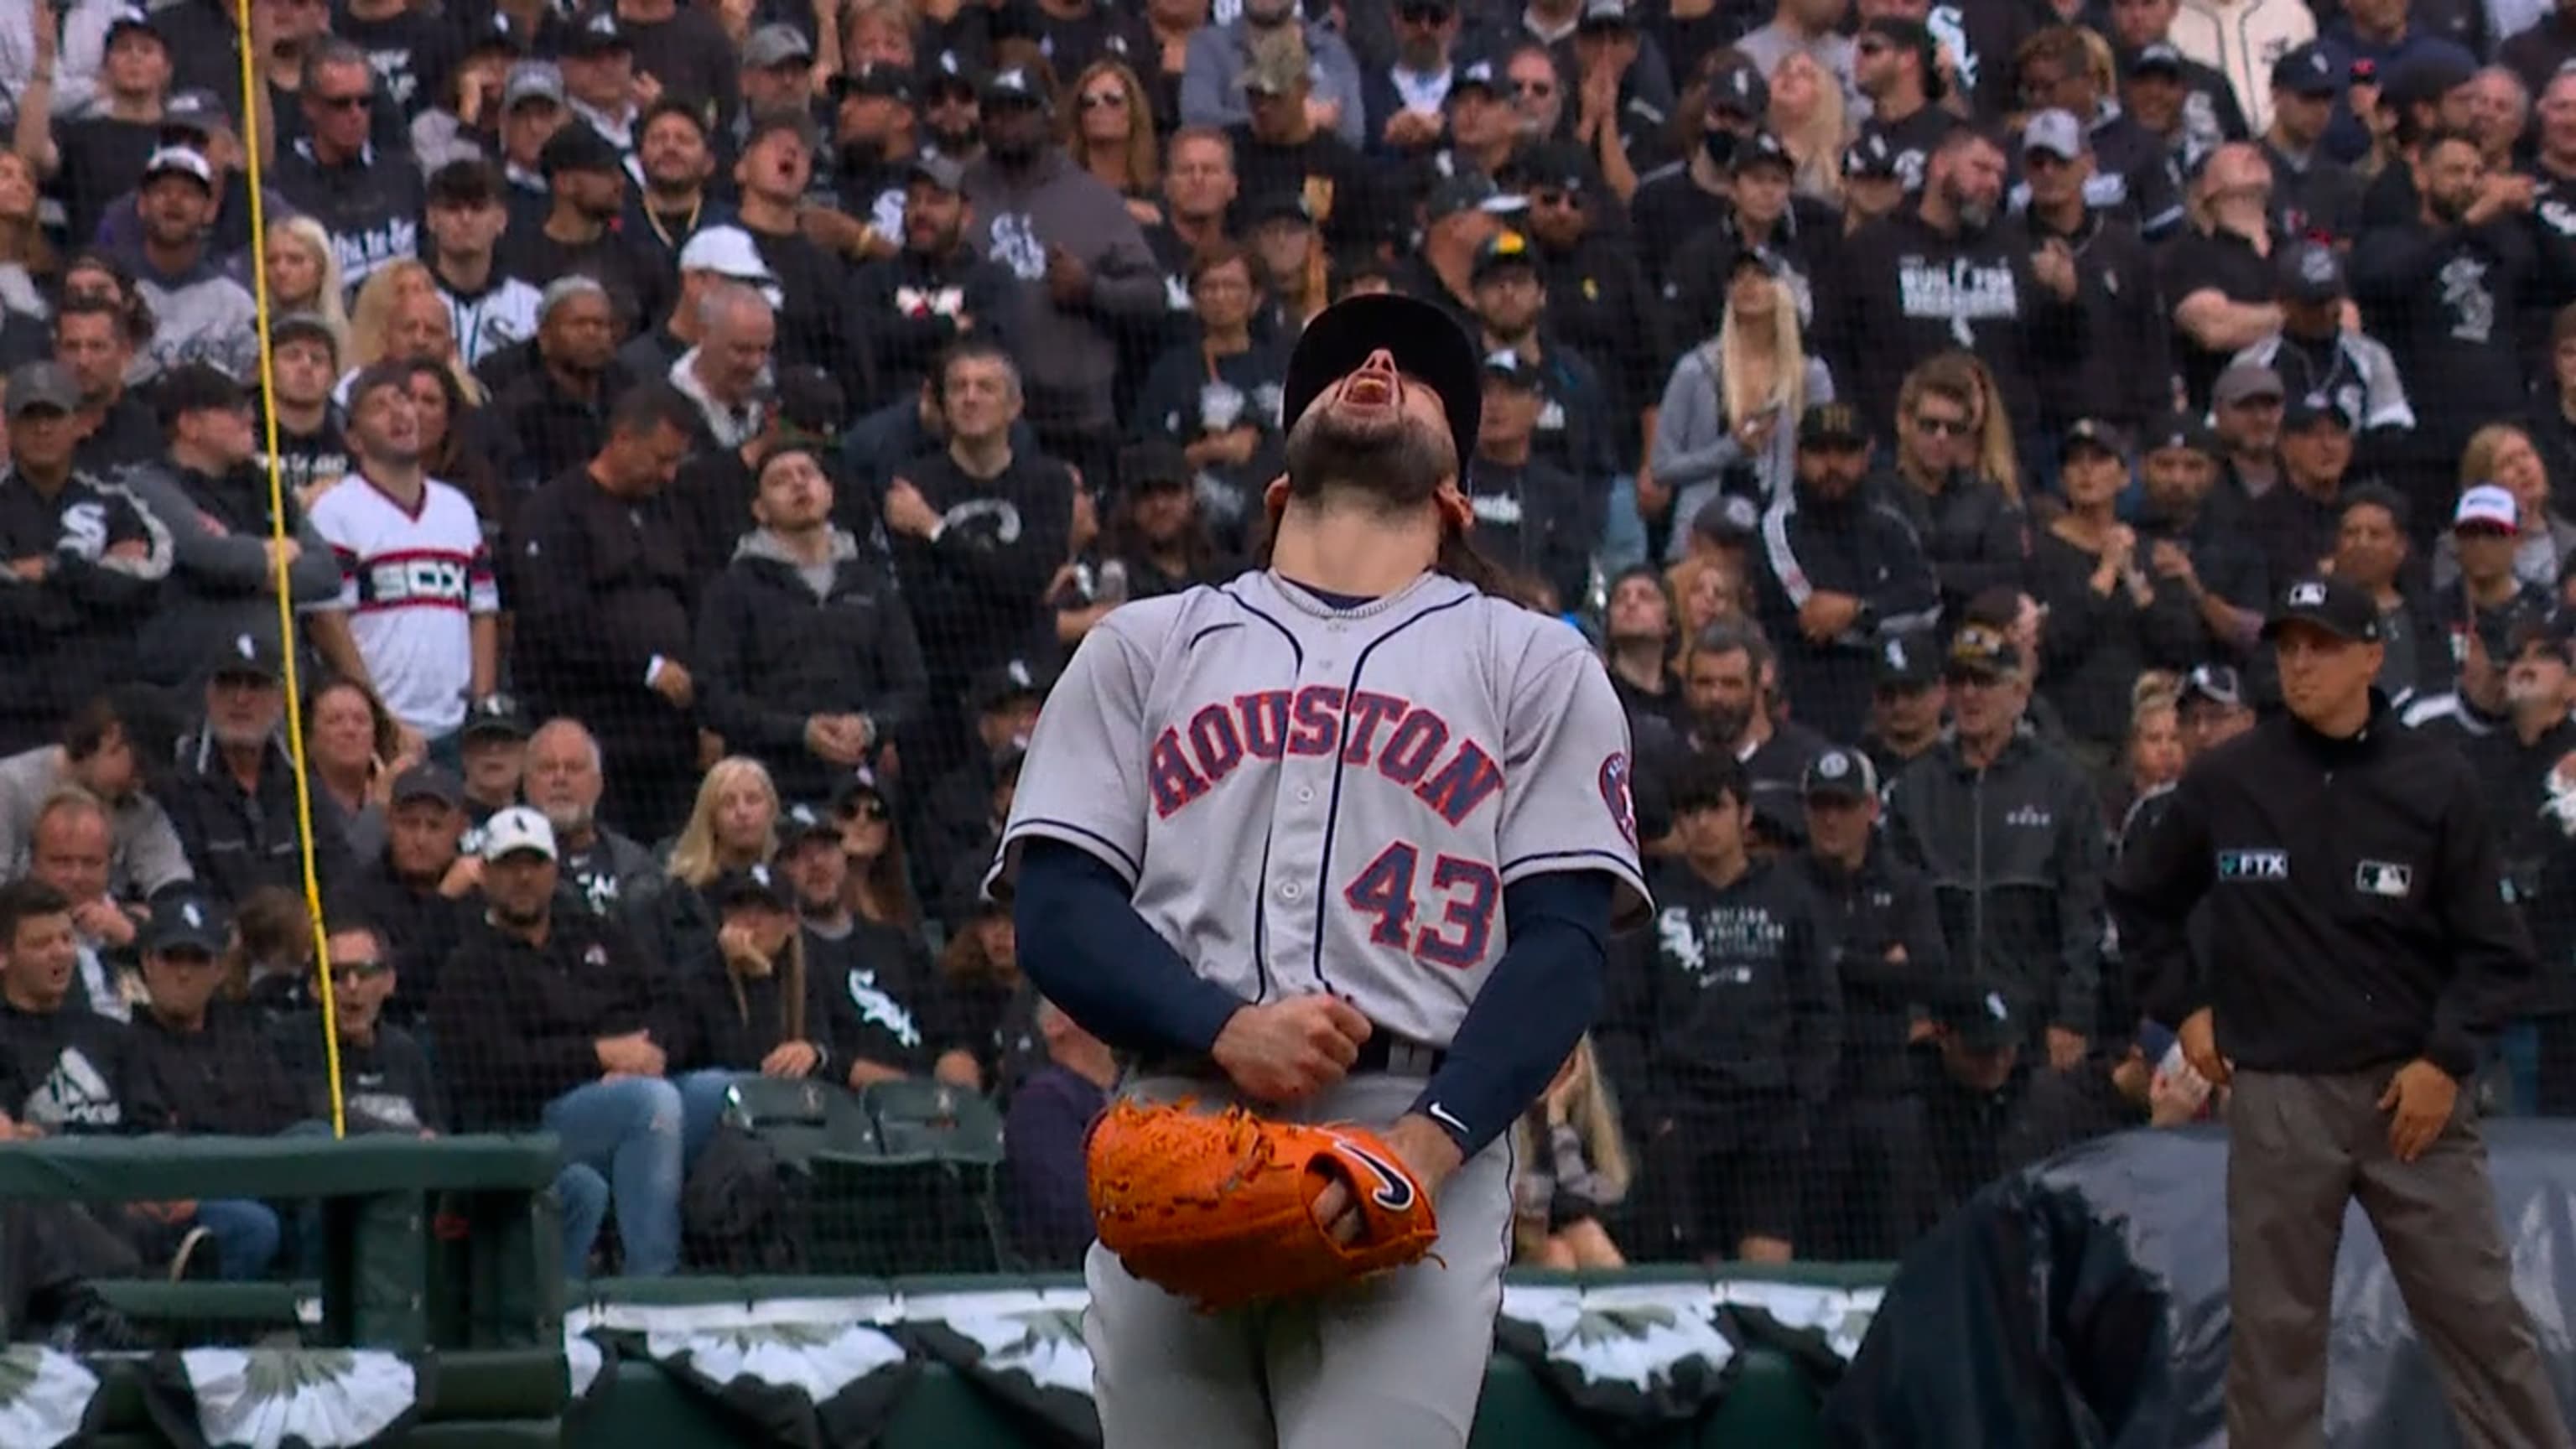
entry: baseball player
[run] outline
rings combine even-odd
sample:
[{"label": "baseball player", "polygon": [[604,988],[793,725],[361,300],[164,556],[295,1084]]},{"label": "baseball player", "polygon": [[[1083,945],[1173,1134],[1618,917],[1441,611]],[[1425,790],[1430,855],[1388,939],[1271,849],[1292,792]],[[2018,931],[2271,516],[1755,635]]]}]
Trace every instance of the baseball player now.
[{"label": "baseball player", "polygon": [[1314,1190],[1310,1210],[1338,1242],[1424,1188],[1437,1208],[1435,1256],[1334,1292],[1205,1315],[1095,1244],[1086,1260],[1097,1407],[1110,1446],[1464,1446],[1485,1374],[1512,1226],[1508,1127],[1542,1092],[1595,1014],[1607,933],[1648,911],[1631,813],[1629,731],[1608,677],[1577,631],[1478,588],[1489,572],[1465,544],[1460,469],[1476,441],[1481,387],[1474,350],[1438,308],[1398,295],[1366,295],[1339,302],[1315,318],[1293,351],[1285,393],[1287,476],[1269,487],[1270,565],[1225,584],[1122,606],[1088,635],[1056,685],[1034,735],[990,887],[1015,904],[1025,973],[1073,1018],[1127,1056],[1124,1099],[1246,1106],[1272,1121],[1349,1123],[1376,1131],[1406,1172],[1370,1174],[1368,1212],[1340,1179]]}]

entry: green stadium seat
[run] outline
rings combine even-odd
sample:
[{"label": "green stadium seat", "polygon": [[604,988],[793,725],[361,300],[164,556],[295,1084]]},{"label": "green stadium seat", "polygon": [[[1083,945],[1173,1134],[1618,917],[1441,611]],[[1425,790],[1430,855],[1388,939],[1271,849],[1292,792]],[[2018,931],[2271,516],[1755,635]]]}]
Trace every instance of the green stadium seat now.
[{"label": "green stadium seat", "polygon": [[810,1171],[813,1159],[820,1153],[865,1157],[879,1154],[875,1123],[856,1094],[829,1082],[747,1077],[738,1080],[728,1092],[725,1118],[770,1145],[790,1167]]}]

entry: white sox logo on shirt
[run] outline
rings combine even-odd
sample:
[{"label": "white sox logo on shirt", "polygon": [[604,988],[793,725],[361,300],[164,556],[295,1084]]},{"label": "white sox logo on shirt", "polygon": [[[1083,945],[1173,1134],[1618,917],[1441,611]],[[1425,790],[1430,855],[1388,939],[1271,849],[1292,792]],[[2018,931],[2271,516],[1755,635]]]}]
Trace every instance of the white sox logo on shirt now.
[{"label": "white sox logo on shirt", "polygon": [[1395,696],[1314,684],[1300,689],[1262,691],[1203,706],[1180,728],[1167,727],[1149,748],[1148,782],[1157,816],[1167,818],[1206,795],[1249,757],[1256,760],[1325,756],[1338,750],[1344,765],[1373,767],[1384,780],[1409,790],[1454,826],[1461,823],[1504,785],[1501,766],[1477,741],[1461,737],[1453,743],[1451,727],[1437,712]]}]

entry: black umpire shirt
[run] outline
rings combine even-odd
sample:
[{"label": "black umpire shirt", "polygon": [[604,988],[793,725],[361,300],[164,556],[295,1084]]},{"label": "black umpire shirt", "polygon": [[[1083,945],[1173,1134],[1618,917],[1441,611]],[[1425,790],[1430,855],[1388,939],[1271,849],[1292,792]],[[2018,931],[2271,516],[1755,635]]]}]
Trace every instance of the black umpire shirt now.
[{"label": "black umpire shirt", "polygon": [[[2201,757],[2178,783],[2165,819],[2126,853],[2110,878],[2108,898],[2148,1016],[2174,1026],[2200,1007],[2212,1008],[2219,1051],[2247,1070],[2313,1074],[2360,1071],[2421,1056],[2459,1077],[2475,1069],[2479,1040],[2519,1011],[2537,970],[2532,945],[2502,888],[2498,850],[2472,769],[2455,751],[2401,726],[2375,690],[2373,715],[2358,736],[2329,739],[2284,713]],[[2191,971],[2182,926],[2204,899],[2209,905],[2212,958],[2205,976]]]}]

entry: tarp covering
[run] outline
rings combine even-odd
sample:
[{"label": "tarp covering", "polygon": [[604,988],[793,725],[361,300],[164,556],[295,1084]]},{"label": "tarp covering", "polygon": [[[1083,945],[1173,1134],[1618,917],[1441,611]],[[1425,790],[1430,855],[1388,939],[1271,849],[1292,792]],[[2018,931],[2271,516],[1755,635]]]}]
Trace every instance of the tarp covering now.
[{"label": "tarp covering", "polygon": [[[1853,1449],[2061,1449],[2189,1449],[2224,1445],[2223,1386],[2229,1328],[2224,1193],[2227,1139],[2219,1128],[2132,1132],[2086,1144],[1989,1187],[1928,1235],[1903,1262],[1849,1371],[1826,1409],[1828,1443]],[[2335,1449],[2441,1449],[2460,1441],[2367,1218],[2351,1206],[2336,1266],[2326,1425]],[[2520,1300],[2532,1318],[2561,1403],[2576,1414],[2576,1121],[2511,1120],[2482,1124]]]}]

